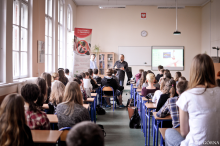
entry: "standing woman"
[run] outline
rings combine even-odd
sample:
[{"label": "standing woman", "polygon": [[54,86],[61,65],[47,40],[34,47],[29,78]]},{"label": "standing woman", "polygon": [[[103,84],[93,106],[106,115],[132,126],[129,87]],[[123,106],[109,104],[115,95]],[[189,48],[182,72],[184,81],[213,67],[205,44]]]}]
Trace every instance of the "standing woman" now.
[{"label": "standing woman", "polygon": [[68,78],[66,77],[63,69],[59,69],[58,71],[59,77],[59,81],[60,81],[66,86],[68,82]]},{"label": "standing woman", "polygon": [[46,103],[50,102],[49,101],[51,90],[51,75],[48,73],[45,72],[41,74],[41,78],[42,78],[46,81],[47,91],[47,98]]},{"label": "standing woman", "polygon": [[58,124],[58,128],[67,127],[71,127],[80,122],[85,121],[90,121],[90,118],[89,113],[87,109],[83,107],[83,101],[82,96],[79,85],[77,82],[73,81],[71,82],[69,82],[65,88],[64,98],[62,103],[58,104],[57,109]]},{"label": "standing woman", "polygon": [[34,145],[30,128],[26,125],[26,121],[24,111],[24,101],[20,94],[11,94],[7,96],[6,96],[3,101],[0,107],[0,145],[3,146],[30,146]]},{"label": "standing woman", "polygon": [[206,54],[198,54],[193,58],[190,71],[189,89],[183,93],[181,95],[176,103],[179,107],[180,121],[180,133],[173,129],[167,129],[165,134],[166,144],[171,146],[175,144],[176,145],[186,146],[191,145],[215,145],[215,142],[218,146],[220,142],[220,113],[219,115],[220,107],[219,105],[220,101],[220,88],[216,86],[214,65],[212,59]]}]

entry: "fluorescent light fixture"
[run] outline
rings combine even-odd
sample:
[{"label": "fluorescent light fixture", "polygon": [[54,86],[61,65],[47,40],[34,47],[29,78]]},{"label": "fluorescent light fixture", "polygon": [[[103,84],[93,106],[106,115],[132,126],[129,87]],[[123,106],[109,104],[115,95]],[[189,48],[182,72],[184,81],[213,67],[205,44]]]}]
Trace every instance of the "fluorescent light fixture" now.
[{"label": "fluorescent light fixture", "polygon": [[106,9],[119,8],[126,8],[126,5],[99,5],[99,8],[102,9]]}]

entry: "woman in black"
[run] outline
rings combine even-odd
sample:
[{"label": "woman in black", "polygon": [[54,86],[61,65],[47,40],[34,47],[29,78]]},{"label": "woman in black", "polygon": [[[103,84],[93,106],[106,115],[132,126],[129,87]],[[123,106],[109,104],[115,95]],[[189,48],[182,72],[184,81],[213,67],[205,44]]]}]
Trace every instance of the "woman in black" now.
[{"label": "woman in black", "polygon": [[11,94],[7,96],[6,96],[3,101],[0,108],[0,124],[0,145],[3,146],[7,145],[8,146],[30,146],[34,145],[30,128],[26,125],[26,122],[24,108],[24,101],[21,95],[17,94]]}]

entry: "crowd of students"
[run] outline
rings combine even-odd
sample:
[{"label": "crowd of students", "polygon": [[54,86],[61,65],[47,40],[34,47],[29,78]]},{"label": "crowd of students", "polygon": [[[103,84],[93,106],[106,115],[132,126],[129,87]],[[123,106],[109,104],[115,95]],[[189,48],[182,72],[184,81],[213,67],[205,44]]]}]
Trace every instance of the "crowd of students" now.
[{"label": "crowd of students", "polygon": [[[87,98],[91,97],[91,92],[93,92],[100,86],[111,86],[117,98],[117,102],[120,108],[125,107],[122,103],[122,92],[124,87],[120,86],[117,76],[117,71],[110,69],[106,70],[107,75],[103,78],[99,77],[97,69],[92,70],[90,69],[86,72],[81,73],[74,78],[70,77],[68,69],[57,69],[59,70],[51,75],[45,72],[36,80],[36,84],[32,84],[28,83],[21,88],[21,94],[11,94],[5,97],[0,107],[0,145],[15,146],[26,146],[33,145],[33,139],[31,134],[31,130],[48,130],[51,128],[47,115],[42,109],[43,104],[49,104],[49,109],[47,113],[56,114],[58,118],[58,128],[67,127],[73,127],[68,134],[66,141],[68,145],[89,145],[104,146],[104,141],[103,134],[101,130],[97,125],[90,122],[90,116],[88,110],[83,107],[83,103],[86,103]],[[220,117],[219,113],[220,109],[219,102],[220,88],[216,86],[219,80],[215,81],[215,72],[212,59],[207,54],[199,54],[193,58],[190,70],[190,78],[188,82],[181,74],[181,72],[176,72],[174,79],[169,70],[165,69],[161,66],[157,67],[160,73],[156,76],[151,70],[145,71],[141,68],[139,72],[135,77],[138,88],[142,88],[142,95],[146,96],[150,93],[155,93],[151,101],[156,103],[157,116],[163,118],[170,114],[172,118],[172,128],[180,126],[180,134],[174,129],[170,129],[166,130],[165,139],[167,145],[171,146],[178,145],[184,146],[193,145],[204,145],[208,142],[220,143],[220,124],[219,126]],[[107,108],[111,107],[110,100],[106,98]],[[102,94],[111,95],[114,93],[107,91]]]},{"label": "crowd of students", "polygon": [[[169,70],[163,68],[163,66],[158,66],[158,70],[160,73],[156,76],[151,70],[145,71],[141,68],[138,73],[135,77],[137,88],[142,88],[142,95],[145,96],[150,93],[154,95],[151,102],[156,102],[157,108],[156,107],[157,116],[163,118],[171,114],[172,119],[172,123],[167,122],[163,122],[163,127],[174,127],[165,131],[165,141],[167,146],[176,146],[203,145],[207,145],[220,144],[220,127],[219,123],[220,119],[220,115],[218,113],[220,110],[220,105],[219,107],[220,99],[219,97],[220,93],[220,88],[216,85],[219,85],[219,79],[215,80],[215,74],[214,65],[212,59],[208,55],[204,54],[200,54],[195,56],[192,62],[190,70],[190,78],[188,82],[185,77],[182,76],[181,72],[176,72],[174,78],[172,76]],[[173,129],[180,126],[180,133]]]}]

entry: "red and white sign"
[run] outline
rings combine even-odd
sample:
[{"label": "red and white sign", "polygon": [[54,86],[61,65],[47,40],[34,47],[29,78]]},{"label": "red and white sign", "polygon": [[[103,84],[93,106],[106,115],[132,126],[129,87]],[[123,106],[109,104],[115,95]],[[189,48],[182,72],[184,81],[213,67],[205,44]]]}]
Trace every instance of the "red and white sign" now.
[{"label": "red and white sign", "polygon": [[146,19],[147,17],[147,13],[145,12],[141,12],[141,19]]}]

